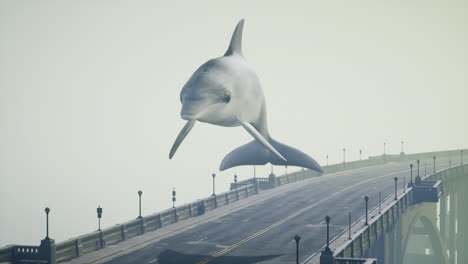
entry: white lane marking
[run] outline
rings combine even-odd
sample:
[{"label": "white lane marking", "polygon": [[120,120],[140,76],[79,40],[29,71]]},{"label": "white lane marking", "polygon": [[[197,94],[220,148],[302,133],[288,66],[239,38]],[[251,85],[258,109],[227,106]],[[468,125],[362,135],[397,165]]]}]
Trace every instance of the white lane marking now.
[{"label": "white lane marking", "polygon": [[158,258],[152,260],[148,263],[153,263],[159,260]]},{"label": "white lane marking", "polygon": [[246,222],[251,219],[249,218],[246,219],[241,221],[242,222]]}]

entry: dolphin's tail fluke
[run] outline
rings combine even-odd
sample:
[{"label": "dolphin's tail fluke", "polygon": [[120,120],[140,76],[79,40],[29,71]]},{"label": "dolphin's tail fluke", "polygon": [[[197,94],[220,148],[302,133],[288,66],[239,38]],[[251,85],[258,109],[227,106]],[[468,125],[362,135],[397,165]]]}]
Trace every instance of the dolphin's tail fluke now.
[{"label": "dolphin's tail fluke", "polygon": [[233,167],[245,165],[263,165],[270,163],[274,165],[295,166],[306,168],[322,173],[323,171],[319,164],[312,158],[306,154],[294,148],[271,139],[267,141],[287,160],[283,160],[269,150],[262,144],[255,140],[239,147],[228,154],[222,161],[219,169],[222,171]]}]

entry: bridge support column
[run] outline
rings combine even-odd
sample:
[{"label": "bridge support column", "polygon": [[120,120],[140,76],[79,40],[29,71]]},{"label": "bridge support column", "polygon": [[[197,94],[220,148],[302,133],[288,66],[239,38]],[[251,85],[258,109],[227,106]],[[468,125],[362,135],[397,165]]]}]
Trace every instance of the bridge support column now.
[{"label": "bridge support column", "polygon": [[320,264],[333,264],[335,263],[335,259],[333,255],[333,251],[332,251],[328,248],[327,248],[321,252],[320,260]]},{"label": "bridge support column", "polygon": [[56,264],[56,246],[53,239],[46,238],[46,239],[41,240],[40,246],[39,246],[41,253],[42,257],[48,261],[48,264]]}]

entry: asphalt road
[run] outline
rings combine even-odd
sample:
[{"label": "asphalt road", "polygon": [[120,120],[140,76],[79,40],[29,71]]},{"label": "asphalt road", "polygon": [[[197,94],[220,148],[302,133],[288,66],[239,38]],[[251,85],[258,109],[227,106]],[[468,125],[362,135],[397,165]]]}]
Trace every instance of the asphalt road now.
[{"label": "asphalt road", "polygon": [[[326,228],[324,218],[328,214],[331,218],[330,237],[334,237],[347,228],[348,224],[348,214],[351,210],[353,222],[365,214],[365,205],[363,196],[369,195],[369,208],[378,205],[380,191],[382,199],[394,193],[394,177],[399,177],[398,188],[403,188],[403,177],[406,176],[406,183],[409,183],[409,162],[402,162],[325,175],[312,182],[289,189],[278,195],[190,229],[163,239],[155,243],[131,253],[114,258],[106,263],[112,264],[133,263],[174,264],[197,263],[220,263],[224,264],[237,263],[295,263],[296,244],[293,238],[296,234],[301,235],[300,248],[300,260],[302,261],[320,249],[326,243]],[[436,164],[439,169],[448,167],[448,159],[439,159]],[[428,160],[427,165],[428,174],[432,169],[432,160]],[[424,160],[422,166],[421,174],[424,175]],[[413,170],[413,176],[416,176],[416,165]]]}]

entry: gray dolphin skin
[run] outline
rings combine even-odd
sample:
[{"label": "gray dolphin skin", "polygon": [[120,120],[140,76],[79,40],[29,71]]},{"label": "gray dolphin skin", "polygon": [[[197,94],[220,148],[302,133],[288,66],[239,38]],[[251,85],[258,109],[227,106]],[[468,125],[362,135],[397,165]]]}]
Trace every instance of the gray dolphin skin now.
[{"label": "gray dolphin skin", "polygon": [[228,127],[242,126],[254,139],[254,140],[232,151],[222,161],[218,170],[222,171],[236,166],[249,165],[263,165],[269,163],[276,165],[297,166],[317,171],[322,172],[320,165],[308,155],[296,149],[276,141],[270,136],[267,125],[266,104],[261,85],[257,76],[253,70],[247,63],[242,53],[242,37],[244,18],[238,22],[227,50],[224,56],[209,60],[198,68],[183,87],[180,96],[182,105],[181,118],[188,121],[177,137],[170,151],[169,158],[172,158],[180,145],[197,121]]}]

